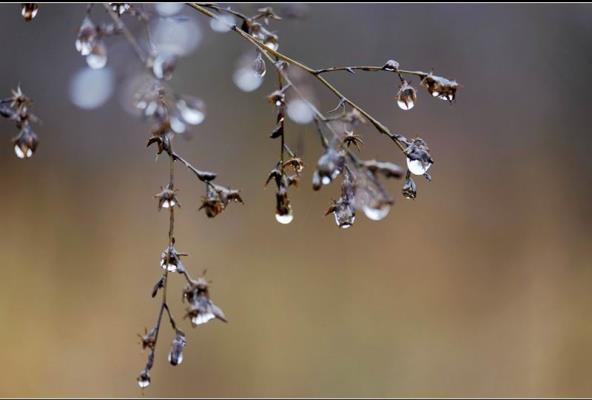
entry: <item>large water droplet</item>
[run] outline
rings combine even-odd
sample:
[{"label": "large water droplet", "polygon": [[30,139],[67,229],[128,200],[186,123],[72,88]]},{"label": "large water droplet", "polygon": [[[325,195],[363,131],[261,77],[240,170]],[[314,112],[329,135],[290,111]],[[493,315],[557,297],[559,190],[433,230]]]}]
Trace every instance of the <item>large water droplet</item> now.
[{"label": "large water droplet", "polygon": [[86,56],[86,61],[88,66],[93,69],[100,69],[104,67],[107,63],[108,58],[107,55],[107,49],[103,42],[99,42],[92,49],[91,53]]},{"label": "large water droplet", "polygon": [[241,67],[234,72],[233,77],[233,81],[237,87],[241,90],[245,92],[251,92],[259,88],[263,82],[263,78],[253,69],[248,67]]},{"label": "large water droplet", "polygon": [[94,109],[104,104],[112,94],[114,86],[114,80],[112,72],[107,68],[96,70],[89,68],[84,68],[76,73],[71,79],[69,88],[70,100],[77,106],[84,109]]},{"label": "large water droplet", "polygon": [[176,57],[171,54],[159,54],[154,60],[152,68],[154,74],[156,78],[168,80],[171,79],[173,73],[176,66]]},{"label": "large water droplet", "polygon": [[181,364],[183,360],[183,354],[181,353],[174,355],[173,354],[171,351],[168,356],[168,360],[172,365],[176,366]]},{"label": "large water droplet", "polygon": [[289,101],[287,107],[287,113],[290,119],[295,122],[299,124],[307,124],[313,121],[314,117],[314,113],[311,107],[306,100],[299,99],[294,99]]},{"label": "large water droplet", "polygon": [[151,36],[151,42],[154,46],[157,53],[162,53],[173,54],[179,56],[185,56],[193,52],[199,46],[203,35],[196,20],[191,17],[185,18],[156,18],[155,21],[151,26],[152,33]]},{"label": "large water droplet", "polygon": [[193,325],[199,325],[204,324],[211,320],[215,318],[214,314],[212,313],[200,313],[195,316],[191,320]]},{"label": "large water droplet", "polygon": [[375,221],[378,221],[383,219],[389,214],[390,210],[390,205],[386,204],[377,207],[371,206],[365,206],[363,207],[363,211],[368,218]]},{"label": "large water droplet", "polygon": [[167,17],[168,16],[172,16],[178,13],[182,10],[184,4],[182,3],[158,3],[154,5],[157,12],[159,15]]},{"label": "large water droplet", "polygon": [[28,148],[27,147],[24,151],[18,144],[16,146],[15,144],[14,150],[17,157],[21,159],[30,158],[33,154],[33,153],[32,149]]},{"label": "large water droplet", "polygon": [[260,77],[264,77],[266,73],[266,65],[261,53],[258,53],[258,54],[253,63],[253,68],[257,73]]},{"label": "large water droplet", "polygon": [[294,217],[292,213],[287,214],[282,215],[280,214],[276,214],[275,217],[277,221],[278,222],[282,224],[288,224],[292,222]]},{"label": "large water droplet", "polygon": [[193,125],[197,125],[202,123],[205,118],[205,105],[202,100],[197,98],[193,97],[186,96],[177,102],[177,107],[183,119],[188,123]]},{"label": "large water droplet", "polygon": [[409,99],[405,101],[403,100],[398,100],[397,103],[400,109],[401,108],[403,110],[409,110],[413,108],[414,106],[414,102],[411,100]]},{"label": "large water droplet", "polygon": [[222,33],[229,32],[235,24],[235,21],[234,17],[228,14],[222,14],[210,19],[210,28],[216,32]]},{"label": "large water droplet", "polygon": [[142,372],[138,378],[137,380],[138,384],[139,387],[143,389],[149,386],[151,381],[150,377],[147,372]]},{"label": "large water droplet", "polygon": [[169,272],[176,272],[177,268],[177,265],[172,263],[165,264],[165,260],[161,260],[161,262],[160,264],[163,269],[165,269]]},{"label": "large water droplet", "polygon": [[170,124],[171,128],[175,133],[180,134],[185,133],[187,129],[187,127],[185,123],[179,118],[175,116],[174,116],[170,118]]},{"label": "large water droplet", "polygon": [[407,158],[407,166],[410,172],[416,175],[420,175],[420,176],[425,174],[431,165],[431,163],[427,162],[423,162],[420,160],[412,160],[409,158]]}]

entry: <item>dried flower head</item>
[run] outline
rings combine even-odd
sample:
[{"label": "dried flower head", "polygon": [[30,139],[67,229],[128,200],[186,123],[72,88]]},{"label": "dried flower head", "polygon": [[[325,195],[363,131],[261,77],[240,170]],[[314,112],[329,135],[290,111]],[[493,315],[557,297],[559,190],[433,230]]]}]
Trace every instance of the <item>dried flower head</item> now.
[{"label": "dried flower head", "polygon": [[313,174],[313,190],[319,190],[322,185],[327,185],[341,173],[345,160],[343,152],[332,147],[328,147],[321,157],[319,158],[316,169]]},{"label": "dried flower head", "polygon": [[231,202],[238,202],[243,203],[243,201],[238,190],[231,189],[210,183],[207,186],[206,196],[202,198],[202,203],[199,210],[204,209],[207,216],[211,218],[216,216],[226,209],[227,205]]},{"label": "dried flower head", "polygon": [[30,21],[34,19],[38,13],[39,5],[38,3],[22,3],[21,8],[21,14],[25,21]]},{"label": "dried flower head", "polygon": [[204,324],[213,319],[216,318],[224,322],[228,322],[222,310],[214,304],[209,295],[209,282],[202,276],[196,280],[191,282],[184,290],[184,298],[188,301],[189,305],[187,312],[186,317],[190,318],[193,326]]},{"label": "dried flower head", "polygon": [[427,88],[428,92],[433,96],[450,102],[454,101],[458,87],[458,83],[453,80],[449,80],[443,77],[433,75],[432,73],[429,73],[421,82],[422,85]]},{"label": "dried flower head", "polygon": [[28,123],[24,124],[19,134],[13,139],[14,149],[15,153],[18,158],[23,159],[30,158],[34,153],[37,147],[38,143],[38,136],[32,129]]},{"label": "dried flower head", "polygon": [[413,139],[405,151],[407,158],[407,166],[410,172],[416,175],[424,175],[434,162],[430,154],[429,149],[425,141],[418,137]]},{"label": "dried flower head", "polygon": [[170,272],[177,272],[181,273],[185,272],[185,268],[180,258],[188,255],[184,253],[178,253],[173,244],[169,245],[163,252],[162,251],[160,264],[161,268],[165,269]]},{"label": "dried flower head", "polygon": [[175,189],[169,184],[158,193],[154,195],[158,201],[158,208],[159,212],[162,208],[168,209],[174,207],[179,207],[181,206],[176,197],[177,190]]}]

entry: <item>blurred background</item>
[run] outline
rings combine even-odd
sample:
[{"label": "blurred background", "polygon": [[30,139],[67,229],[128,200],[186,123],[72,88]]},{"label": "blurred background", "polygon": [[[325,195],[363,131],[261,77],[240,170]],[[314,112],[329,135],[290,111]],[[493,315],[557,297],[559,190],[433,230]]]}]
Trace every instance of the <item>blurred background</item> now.
[{"label": "blurred background", "polygon": [[[261,86],[247,94],[232,82],[240,57],[251,48],[235,34],[213,32],[207,19],[187,8],[163,7],[160,12],[187,16],[177,29],[166,18],[151,27],[159,39],[182,47],[183,55],[171,84],[179,92],[197,95],[207,103],[206,121],[175,142],[178,151],[201,168],[218,172],[220,183],[241,189],[246,205],[233,205],[214,220],[197,211],[204,187],[180,167],[177,175],[182,207],[177,214],[177,248],[190,254],[185,263],[194,276],[207,267],[212,297],[230,319],[228,326],[217,321],[192,329],[183,317],[182,278],[171,279],[170,304],[188,337],[184,364],[171,368],[166,359],[173,332],[163,328],[147,396],[592,396],[592,351],[591,174],[590,93],[592,86],[592,5],[340,4],[276,5],[278,14],[298,16],[271,25],[280,34],[280,50],[314,67],[361,64],[380,65],[392,57],[409,69],[433,70],[462,84],[455,105],[440,101],[421,90],[415,109],[401,112],[394,100],[398,83],[393,75],[381,73],[331,74],[329,80],[395,131],[427,139],[435,159],[431,184],[420,178],[415,202],[400,197],[401,181],[386,183],[398,202],[386,219],[374,223],[360,214],[352,229],[340,230],[324,212],[339,190],[335,184],[313,193],[309,180],[321,150],[313,126],[288,123],[287,140],[305,159],[304,183],[291,194],[296,219],[287,227],[274,220],[274,189],[262,186],[277,158],[278,143],[267,138],[276,117],[264,97],[274,89],[275,77],[270,71]],[[140,396],[135,379],[146,362],[137,335],[153,324],[160,303],[149,294],[160,274],[159,257],[167,242],[168,213],[157,211],[153,196],[167,181],[167,161],[144,147],[150,126],[129,112],[129,91],[142,69],[124,38],[108,38],[109,60],[104,70],[90,71],[73,45],[86,5],[42,5],[36,19],[24,23],[18,4],[0,6],[2,54],[0,92],[7,97],[18,83],[34,100],[41,143],[35,156],[27,161],[16,159],[10,140],[16,133],[12,122],[0,121],[5,136],[0,151],[0,181],[4,189],[1,220],[2,288],[0,296],[0,396]],[[366,126],[356,132],[364,136],[363,157],[405,162],[393,143]],[[322,87],[312,86],[317,102],[327,111],[336,101]],[[235,8],[252,15],[261,4],[235,4]],[[93,17],[104,19],[102,7],[95,7]]]}]

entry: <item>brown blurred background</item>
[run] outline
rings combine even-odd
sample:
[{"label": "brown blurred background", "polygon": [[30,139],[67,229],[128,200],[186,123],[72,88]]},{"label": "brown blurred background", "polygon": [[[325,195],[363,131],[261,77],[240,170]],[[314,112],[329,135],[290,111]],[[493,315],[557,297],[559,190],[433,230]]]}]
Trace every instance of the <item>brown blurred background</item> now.
[{"label": "brown blurred background", "polygon": [[[191,253],[186,265],[195,274],[207,267],[214,299],[231,319],[227,326],[216,321],[192,330],[183,320],[188,339],[183,366],[172,368],[166,361],[172,332],[163,330],[148,396],[591,396],[592,350],[591,173],[592,5],[329,4],[301,7],[307,18],[276,23],[283,51],[314,67],[359,64],[381,65],[392,57],[408,68],[431,69],[464,85],[454,106],[421,93],[416,108],[406,113],[395,107],[396,80],[388,74],[338,73],[328,78],[394,130],[426,138],[435,155],[432,184],[419,179],[419,198],[409,202],[400,197],[387,219],[373,223],[360,214],[353,228],[343,232],[323,213],[338,190],[333,185],[317,193],[310,188],[311,171],[320,151],[312,126],[289,124],[288,142],[302,149],[306,165],[304,185],[292,192],[296,220],[287,227],[274,222],[274,193],[262,185],[277,156],[277,143],[266,138],[273,124],[273,110],[263,97],[275,87],[271,74],[255,93],[241,93],[231,80],[236,61],[249,46],[233,33],[213,33],[207,20],[188,9],[182,11],[197,23],[202,37],[196,52],[181,60],[172,87],[202,97],[208,104],[208,117],[187,139],[178,139],[178,151],[201,167],[219,172],[220,182],[242,189],[246,206],[235,205],[212,221],[196,210],[203,188],[185,171],[178,172],[181,204],[177,226],[178,249]],[[158,213],[152,195],[166,182],[167,164],[144,147],[149,126],[123,109],[118,92],[140,70],[128,45],[121,38],[109,40],[109,67],[116,81],[115,93],[103,106],[90,111],[77,108],[70,99],[71,78],[86,65],[73,46],[85,5],[42,5],[36,20],[25,24],[15,4],[0,6],[2,54],[0,92],[6,95],[19,83],[35,101],[35,111],[41,118],[39,151],[29,162],[16,159],[12,149],[13,124],[1,120],[5,143],[0,148],[0,181],[4,189],[1,223],[2,287],[0,298],[0,396],[139,396],[135,378],[146,361],[136,334],[153,324],[159,303],[149,293],[159,274],[159,256],[167,241],[167,213]],[[392,143],[366,127],[363,157],[405,162]],[[179,319],[181,278],[172,280],[171,304]],[[315,92],[326,110],[336,102],[319,86]],[[234,7],[250,14],[261,5],[244,5]],[[397,195],[401,183],[389,183],[389,190]]]}]

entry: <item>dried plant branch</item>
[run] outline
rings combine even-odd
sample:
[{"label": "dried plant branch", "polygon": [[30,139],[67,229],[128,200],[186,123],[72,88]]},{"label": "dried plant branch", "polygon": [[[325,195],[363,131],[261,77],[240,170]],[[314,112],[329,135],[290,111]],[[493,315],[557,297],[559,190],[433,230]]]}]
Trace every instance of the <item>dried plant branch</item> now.
[{"label": "dried plant branch", "polygon": [[[451,102],[456,99],[457,82],[422,71],[402,69],[397,61],[389,60],[382,66],[358,65],[315,69],[279,51],[278,35],[268,29],[270,22],[283,19],[269,7],[261,8],[252,16],[213,3],[186,3],[194,10],[209,18],[220,20],[226,31],[232,30],[255,49],[256,58],[248,68],[261,81],[266,72],[266,62],[272,64],[277,73],[277,89],[266,98],[275,107],[276,119],[270,138],[279,140],[279,157],[267,178],[266,185],[273,181],[276,186],[276,220],[285,225],[293,220],[292,206],[288,196],[288,188],[298,185],[305,162],[287,144],[287,116],[298,122],[291,114],[291,104],[298,100],[307,112],[301,123],[314,122],[323,152],[317,162],[312,178],[313,189],[318,190],[334,181],[341,180],[339,197],[333,201],[325,215],[332,214],[339,228],[349,228],[354,224],[357,210],[362,210],[369,219],[381,220],[388,214],[394,200],[384,186],[382,179],[405,179],[401,194],[408,199],[416,198],[417,186],[411,175],[423,176],[429,181],[432,177],[426,172],[434,162],[426,142],[418,137],[411,139],[393,132],[325,78],[329,72],[345,71],[353,74],[357,71],[394,73],[401,83],[395,100],[402,110],[411,110],[416,102],[417,92],[407,79],[415,78],[434,97]],[[178,326],[167,300],[168,280],[176,271],[187,282],[181,296],[188,304],[185,315],[194,327],[215,319],[227,322],[224,312],[211,301],[205,270],[198,278],[193,279],[182,261],[188,254],[177,251],[175,233],[176,208],[180,207],[174,164],[180,163],[205,185],[205,192],[199,208],[210,218],[219,215],[232,202],[244,203],[239,191],[215,183],[216,173],[199,169],[173,149],[174,137],[188,130],[188,126],[200,124],[205,117],[204,103],[196,97],[178,94],[165,82],[172,78],[177,62],[177,56],[160,52],[152,41],[149,23],[152,16],[142,6],[131,3],[103,3],[111,23],[95,24],[91,17],[93,3],[87,6],[76,40],[76,48],[92,69],[103,68],[107,62],[106,38],[119,35],[127,40],[145,69],[153,76],[151,82],[136,92],[135,106],[152,126],[146,147],[156,148],[157,159],[163,152],[169,163],[169,180],[156,195],[158,210],[169,209],[168,242],[160,257],[161,275],[151,291],[153,299],[160,293],[160,303],[156,320],[152,328],[140,336],[143,349],[148,351],[146,364],[138,378],[138,384],[142,389],[149,385],[164,312],[175,334],[168,357],[170,365],[179,365],[183,359],[183,350],[187,342],[185,334]],[[14,120],[20,133],[14,140],[16,156],[27,159],[34,153],[38,140],[29,123],[39,121],[30,111],[31,101],[18,87],[11,97],[0,101],[0,115]],[[388,161],[364,160],[360,155],[364,141],[358,130],[368,121],[377,131],[391,139],[406,157],[407,169]],[[299,69],[318,82],[337,98],[336,107],[323,113],[311,100],[292,73]],[[129,30],[122,16],[131,16],[142,22],[148,49],[141,47],[143,42]],[[39,11],[36,3],[22,3],[21,14],[26,21],[31,21]]]}]

